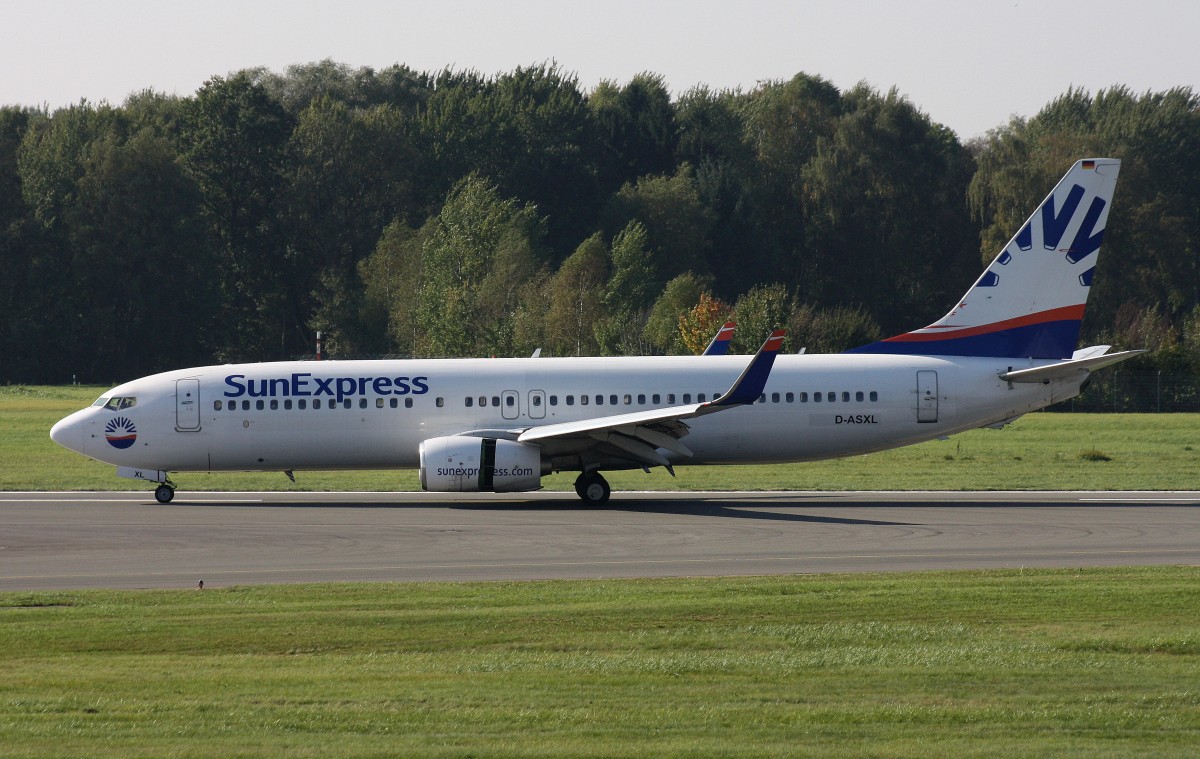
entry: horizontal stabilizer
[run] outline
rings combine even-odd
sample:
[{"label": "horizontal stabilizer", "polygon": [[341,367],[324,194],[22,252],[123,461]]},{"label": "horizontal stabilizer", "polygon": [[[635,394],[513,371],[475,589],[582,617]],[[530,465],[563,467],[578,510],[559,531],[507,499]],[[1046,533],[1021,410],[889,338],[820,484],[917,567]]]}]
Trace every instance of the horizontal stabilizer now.
[{"label": "horizontal stabilizer", "polygon": [[1070,360],[1050,365],[1001,373],[999,377],[1003,380],[1016,383],[1036,383],[1075,378],[1081,372],[1090,372],[1128,359],[1146,352],[1142,350],[1132,350],[1110,354]]}]

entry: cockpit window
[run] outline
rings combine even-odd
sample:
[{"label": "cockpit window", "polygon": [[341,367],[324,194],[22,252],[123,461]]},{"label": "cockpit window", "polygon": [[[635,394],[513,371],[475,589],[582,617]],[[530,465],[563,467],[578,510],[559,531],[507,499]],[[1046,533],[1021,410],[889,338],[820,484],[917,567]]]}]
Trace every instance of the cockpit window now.
[{"label": "cockpit window", "polygon": [[110,398],[102,396],[95,401],[92,405],[94,407],[99,407],[106,406]]},{"label": "cockpit window", "polygon": [[[111,410],[123,410],[135,406],[137,401],[136,397],[114,397],[109,399],[103,404],[106,409]],[[99,400],[105,400],[103,398]]]}]

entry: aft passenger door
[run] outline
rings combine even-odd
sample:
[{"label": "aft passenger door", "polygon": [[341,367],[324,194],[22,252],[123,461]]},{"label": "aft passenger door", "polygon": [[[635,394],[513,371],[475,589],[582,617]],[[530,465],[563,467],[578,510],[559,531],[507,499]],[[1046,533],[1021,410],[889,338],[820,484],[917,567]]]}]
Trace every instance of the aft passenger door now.
[{"label": "aft passenger door", "polygon": [[932,370],[917,371],[917,422],[922,423],[936,423],[938,419],[938,385],[937,372]]}]

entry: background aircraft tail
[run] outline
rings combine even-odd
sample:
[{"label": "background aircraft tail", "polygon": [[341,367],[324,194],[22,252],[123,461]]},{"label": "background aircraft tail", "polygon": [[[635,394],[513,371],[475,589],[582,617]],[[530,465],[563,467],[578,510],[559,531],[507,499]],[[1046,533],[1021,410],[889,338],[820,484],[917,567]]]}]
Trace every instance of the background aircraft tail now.
[{"label": "background aircraft tail", "polygon": [[1069,359],[1074,352],[1120,165],[1117,159],[1096,158],[1078,160],[951,311],[930,326],[853,349],[849,353],[872,353]]}]

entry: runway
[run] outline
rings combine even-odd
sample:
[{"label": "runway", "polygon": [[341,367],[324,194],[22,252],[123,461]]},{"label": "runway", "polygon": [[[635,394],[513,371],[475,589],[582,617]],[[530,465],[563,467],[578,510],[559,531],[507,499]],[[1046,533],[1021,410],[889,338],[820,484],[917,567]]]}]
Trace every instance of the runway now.
[{"label": "runway", "polygon": [[1200,564],[1200,492],[787,492],[619,493],[602,509],[584,507],[571,493],[537,493],[512,496],[408,493],[180,493],[170,505],[159,505],[150,493],[0,493],[0,591],[97,588],[180,588],[283,583],[363,581],[456,581],[740,575],[987,568],[1170,564]]}]

